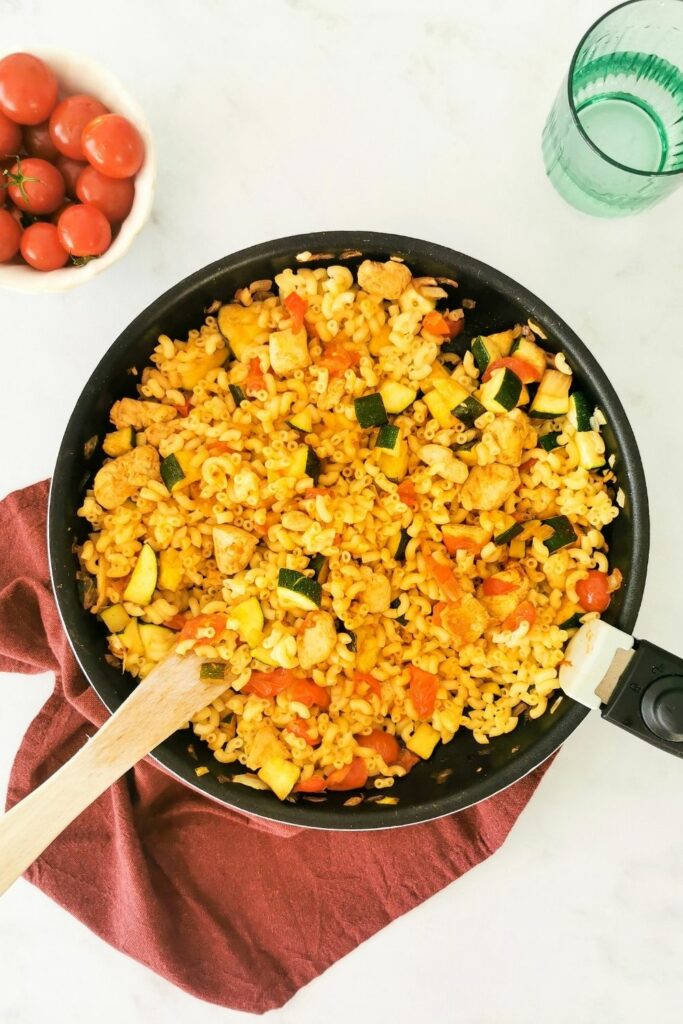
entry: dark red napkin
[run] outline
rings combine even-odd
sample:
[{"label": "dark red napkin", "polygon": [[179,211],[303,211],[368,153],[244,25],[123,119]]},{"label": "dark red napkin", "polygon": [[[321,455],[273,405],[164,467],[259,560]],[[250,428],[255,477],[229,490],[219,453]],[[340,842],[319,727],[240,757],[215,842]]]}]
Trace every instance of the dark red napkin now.
[{"label": "dark red napkin", "polygon": [[[79,817],[28,871],[26,877],[105,940],[192,994],[217,1004],[256,1013],[282,1005],[300,988],[385,925],[419,904],[499,848],[541,779],[545,765],[499,795],[454,816],[411,827],[381,832],[335,833],[275,826],[226,808],[185,787],[152,763],[141,762]],[[108,714],[77,667],[60,622],[50,587],[46,546],[46,481],[9,495],[0,505],[0,670],[24,673],[55,671],[55,690],[27,731],[12,769],[7,802],[9,808],[47,778],[82,746]]]}]

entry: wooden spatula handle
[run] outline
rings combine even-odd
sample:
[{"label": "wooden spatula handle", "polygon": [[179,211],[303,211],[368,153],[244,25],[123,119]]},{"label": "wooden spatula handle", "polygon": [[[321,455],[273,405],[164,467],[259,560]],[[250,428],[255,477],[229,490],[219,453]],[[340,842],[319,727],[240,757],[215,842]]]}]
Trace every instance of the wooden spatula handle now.
[{"label": "wooden spatula handle", "polygon": [[199,709],[212,701],[229,684],[224,681],[199,681],[201,661],[194,655],[180,657],[174,654],[163,661],[145,678],[112,716],[72,759],[0,819],[0,894],[6,890],[68,825],[115,781],[184,723]]}]

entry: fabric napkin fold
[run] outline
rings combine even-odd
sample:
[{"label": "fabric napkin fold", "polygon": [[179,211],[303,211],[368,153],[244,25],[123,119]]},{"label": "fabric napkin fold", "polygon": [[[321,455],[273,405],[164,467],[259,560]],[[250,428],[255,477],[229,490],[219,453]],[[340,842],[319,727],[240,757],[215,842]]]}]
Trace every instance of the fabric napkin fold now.
[{"label": "fabric napkin fold", "polygon": [[[106,941],[193,995],[224,1006],[259,1014],[286,1002],[296,991],[389,922],[428,898],[496,851],[540,782],[548,763],[498,795],[456,815],[420,825],[380,832],[324,832],[271,824],[219,805],[185,786],[153,764],[144,760],[86,810],[26,873],[26,877]],[[47,481],[10,494],[0,505],[0,670],[20,673],[55,672],[55,689],[25,734],[11,772],[6,806],[12,806],[53,773],[80,748],[108,714],[76,664],[60,621],[50,586],[46,542]]]}]

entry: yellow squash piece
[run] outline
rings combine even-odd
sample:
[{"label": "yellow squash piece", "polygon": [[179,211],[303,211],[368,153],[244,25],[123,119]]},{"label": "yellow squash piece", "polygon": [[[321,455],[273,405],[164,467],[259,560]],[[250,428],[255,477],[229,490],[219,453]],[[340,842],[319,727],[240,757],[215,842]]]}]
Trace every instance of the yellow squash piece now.
[{"label": "yellow squash piece", "polygon": [[446,401],[438,391],[435,390],[428,393],[424,396],[424,401],[428,408],[432,416],[439,424],[443,428],[447,428],[455,426],[456,420],[452,414]]},{"label": "yellow squash piece", "polygon": [[229,350],[225,346],[212,353],[194,353],[191,363],[179,365],[180,384],[183,389],[191,390],[213,369],[223,366],[229,358]]},{"label": "yellow squash piece", "polygon": [[406,746],[414,753],[423,759],[428,759],[432,754],[436,745],[440,739],[440,734],[432,726],[427,723],[420,723],[412,737],[407,741]]},{"label": "yellow squash piece", "polygon": [[301,773],[299,768],[291,762],[280,756],[271,756],[264,764],[262,768],[258,771],[258,775],[271,789],[280,800],[284,800],[290,793],[297,782]]},{"label": "yellow squash piece", "polygon": [[153,596],[157,581],[157,556],[149,544],[144,544],[142,548],[130,579],[123,596],[125,600],[141,606],[149,604]]},{"label": "yellow squash piece", "polygon": [[173,592],[178,590],[183,576],[183,570],[181,556],[180,552],[175,549],[167,549],[159,553],[159,574],[158,583],[159,589]]},{"label": "yellow squash piece", "polygon": [[177,633],[163,626],[145,623],[139,623],[139,631],[145,658],[156,663],[162,661],[170,651],[177,638]]},{"label": "yellow squash piece", "polygon": [[120,641],[129,653],[142,656],[144,652],[137,619],[131,618],[128,624],[120,636]]},{"label": "yellow squash piece", "polygon": [[105,453],[114,458],[124,454],[131,450],[135,447],[136,439],[135,431],[132,426],[125,426],[125,427],[107,434],[104,439],[102,447]]},{"label": "yellow squash piece", "polygon": [[110,633],[115,634],[123,632],[128,624],[131,620],[125,609],[121,604],[116,604],[102,610],[100,616]]},{"label": "yellow squash piece", "polygon": [[264,615],[260,603],[256,598],[252,597],[232,607],[228,614],[228,628],[236,629],[241,639],[251,648],[257,648],[263,638]]}]

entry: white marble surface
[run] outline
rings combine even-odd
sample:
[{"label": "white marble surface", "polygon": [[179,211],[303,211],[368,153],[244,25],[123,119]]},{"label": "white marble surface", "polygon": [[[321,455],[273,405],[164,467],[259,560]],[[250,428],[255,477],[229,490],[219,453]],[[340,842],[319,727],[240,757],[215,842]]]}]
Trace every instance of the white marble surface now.
[{"label": "white marble surface", "polygon": [[[683,253],[680,244],[683,191],[647,215],[615,222],[588,219],[564,205],[545,181],[538,142],[542,123],[578,37],[605,6],[603,0],[538,5],[535,1],[379,0],[341,4],[338,0],[118,1],[114,23],[97,3],[0,0],[1,51],[41,44],[68,45],[107,62],[138,95],[156,133],[160,162],[158,200],[153,220],[125,259],[85,288],[63,296],[0,296],[0,345],[3,355],[1,493],[48,475],[67,416],[87,375],[115,336],[144,305],[185,274],[241,246],[294,232],[335,227],[395,230],[451,245],[500,267],[545,298],[591,346],[621,394],[642,448],[654,516],[651,569],[637,633],[683,652],[679,614],[683,555],[679,538],[683,475],[677,451],[680,392]],[[504,847],[495,857],[347,957],[268,1018],[281,1024],[377,1019],[457,1021],[465,1024],[665,1021],[679,1015],[683,991],[683,822],[680,797],[683,765],[592,718],[570,739]],[[193,1024],[248,1019],[192,999],[110,948],[22,880],[0,902],[0,1020],[5,1024],[63,1024],[95,1017],[99,1024],[144,1024],[165,1018]],[[3,678],[0,690],[0,786],[4,789],[13,752],[51,686],[49,678]]]}]

